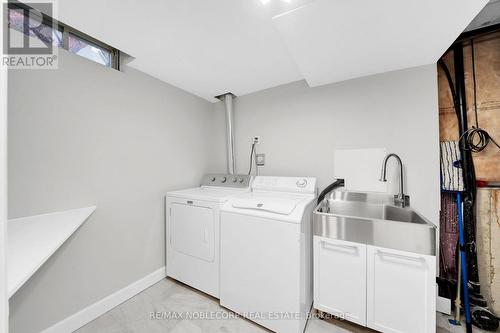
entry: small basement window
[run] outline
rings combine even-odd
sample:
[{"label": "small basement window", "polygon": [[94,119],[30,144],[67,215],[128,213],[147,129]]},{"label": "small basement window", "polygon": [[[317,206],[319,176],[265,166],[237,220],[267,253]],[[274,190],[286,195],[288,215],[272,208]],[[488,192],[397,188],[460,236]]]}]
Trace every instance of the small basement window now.
[{"label": "small basement window", "polygon": [[[60,22],[20,2],[9,2],[8,23],[10,38],[22,40],[23,36],[27,36],[41,44],[56,46],[105,66],[119,70],[120,68],[120,51],[67,25]],[[24,25],[26,15],[29,15],[27,28]]]},{"label": "small basement window", "polygon": [[49,21],[44,21],[42,16],[34,15],[32,14],[29,19],[27,29],[29,30],[24,34],[24,26],[25,13],[22,8],[9,8],[8,16],[9,32],[11,40],[18,38],[22,39],[25,34],[33,40],[46,45],[51,44],[57,47],[63,47],[63,31],[56,26],[54,27]]},{"label": "small basement window", "polygon": [[68,32],[68,43],[67,48],[65,47],[68,51],[96,62],[108,67],[119,69],[118,63],[118,59],[119,55],[117,50],[95,40],[81,35],[73,32]]}]

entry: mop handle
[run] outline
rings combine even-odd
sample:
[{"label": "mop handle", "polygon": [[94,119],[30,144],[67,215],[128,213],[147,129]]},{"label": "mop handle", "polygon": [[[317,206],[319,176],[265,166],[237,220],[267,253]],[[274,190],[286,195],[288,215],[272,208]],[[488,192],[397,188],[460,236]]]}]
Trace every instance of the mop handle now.
[{"label": "mop handle", "polygon": [[468,276],[467,271],[466,256],[464,248],[465,244],[464,236],[463,213],[463,205],[460,191],[457,194],[458,217],[459,227],[459,247],[461,258],[461,266],[463,289],[463,302],[465,310],[466,320],[466,329],[467,333],[472,333],[471,320],[470,307],[469,303],[468,284]]}]

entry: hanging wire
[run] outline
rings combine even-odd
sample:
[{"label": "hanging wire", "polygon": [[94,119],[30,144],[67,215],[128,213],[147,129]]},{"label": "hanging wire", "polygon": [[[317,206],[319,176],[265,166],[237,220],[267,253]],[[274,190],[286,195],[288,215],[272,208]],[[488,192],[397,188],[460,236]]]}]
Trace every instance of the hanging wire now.
[{"label": "hanging wire", "polygon": [[254,155],[255,149],[255,143],[253,143],[251,149],[250,156],[249,160],[250,160],[249,164],[249,168],[248,175],[251,175],[251,173],[253,165],[254,156],[255,154]]},{"label": "hanging wire", "polygon": [[477,86],[476,82],[475,59],[474,44],[471,38],[471,44],[472,67],[473,89],[474,108],[475,118],[475,126],[474,126],[466,131],[460,136],[459,141],[463,146],[464,149],[469,150],[476,153],[483,151],[488,145],[490,141],[494,144],[500,149],[500,145],[490,136],[488,132],[484,130],[479,127],[478,115],[477,106]]}]

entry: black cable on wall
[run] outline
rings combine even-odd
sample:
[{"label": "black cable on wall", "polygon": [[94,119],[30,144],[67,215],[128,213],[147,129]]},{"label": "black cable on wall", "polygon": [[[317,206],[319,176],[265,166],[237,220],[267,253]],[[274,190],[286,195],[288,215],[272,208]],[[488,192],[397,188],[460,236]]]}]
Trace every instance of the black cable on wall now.
[{"label": "black cable on wall", "polygon": [[464,148],[464,149],[469,150],[475,153],[478,153],[484,150],[489,144],[491,142],[495,145],[500,149],[500,145],[490,136],[488,132],[480,128],[479,124],[477,106],[477,86],[476,79],[475,60],[474,43],[472,38],[470,41],[472,64],[473,93],[474,105],[475,121],[475,125],[461,134],[459,141]]}]

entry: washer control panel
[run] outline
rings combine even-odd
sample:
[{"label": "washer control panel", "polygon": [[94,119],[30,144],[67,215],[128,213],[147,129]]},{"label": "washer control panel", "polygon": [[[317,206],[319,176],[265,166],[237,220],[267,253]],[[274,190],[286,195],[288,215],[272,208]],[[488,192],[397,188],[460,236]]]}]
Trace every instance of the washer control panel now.
[{"label": "washer control panel", "polygon": [[250,186],[251,178],[253,176],[247,175],[242,175],[234,174],[236,175],[226,174],[208,174],[203,177],[201,184],[203,186],[212,186],[234,188],[247,188]]},{"label": "washer control panel", "polygon": [[255,190],[276,191],[280,192],[303,193],[307,193],[316,194],[316,178],[312,177],[283,177],[261,176],[256,176],[251,187]]}]

